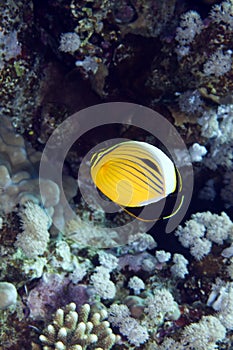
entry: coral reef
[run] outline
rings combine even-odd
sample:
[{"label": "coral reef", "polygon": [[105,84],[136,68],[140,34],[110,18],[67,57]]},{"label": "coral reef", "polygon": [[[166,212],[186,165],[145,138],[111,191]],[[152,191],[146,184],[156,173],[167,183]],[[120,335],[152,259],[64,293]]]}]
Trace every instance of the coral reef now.
[{"label": "coral reef", "polygon": [[[233,131],[233,0],[167,1],[139,0],[89,0],[21,1],[9,0],[0,4],[0,208],[0,350],[96,349],[187,350],[232,349],[233,339]],[[102,102],[113,101],[133,102],[150,108],[159,113],[176,128],[189,151],[194,171],[194,188],[192,200],[183,221],[171,234],[166,234],[165,226],[170,219],[158,220],[148,231],[144,222],[139,220],[135,233],[134,219],[124,211],[108,213],[96,202],[87,172],[79,184],[79,166],[94,146],[109,139],[122,138],[148,142],[160,148],[167,148],[147,130],[132,125],[135,117],[129,113],[125,124],[112,123],[110,110],[109,125],[102,125],[85,132],[68,151],[62,169],[63,189],[58,179],[39,178],[39,167],[44,148],[51,134],[73,113]],[[71,219],[62,206],[63,191],[75,215]],[[174,150],[177,165],[190,163],[180,150]],[[70,124],[57,140],[59,145],[70,136]],[[45,163],[49,177],[57,161],[55,157]],[[86,203],[78,186],[88,188],[89,203]],[[175,197],[175,193],[168,198],[168,208]],[[189,186],[184,175],[181,187]],[[167,134],[167,142],[175,136]],[[119,235],[118,225],[124,225]]]},{"label": "coral reef", "polygon": [[58,350],[63,349],[70,349],[82,350],[89,349],[92,344],[96,350],[110,350],[119,338],[113,334],[108,322],[103,320],[107,317],[107,313],[104,309],[92,315],[90,313],[91,309],[89,304],[84,304],[81,308],[79,312],[76,312],[76,307],[75,303],[70,303],[63,309],[58,309],[55,314],[52,324],[49,324],[39,337],[41,343],[41,347],[33,343],[32,350],[42,349],[46,349],[50,350],[54,349]]}]

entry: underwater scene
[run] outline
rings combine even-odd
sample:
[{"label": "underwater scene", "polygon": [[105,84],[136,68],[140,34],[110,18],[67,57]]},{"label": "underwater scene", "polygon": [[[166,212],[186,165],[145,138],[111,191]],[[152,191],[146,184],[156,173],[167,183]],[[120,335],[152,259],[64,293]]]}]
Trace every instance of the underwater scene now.
[{"label": "underwater scene", "polygon": [[0,0],[0,350],[213,350],[233,350],[233,0],[17,0]]}]

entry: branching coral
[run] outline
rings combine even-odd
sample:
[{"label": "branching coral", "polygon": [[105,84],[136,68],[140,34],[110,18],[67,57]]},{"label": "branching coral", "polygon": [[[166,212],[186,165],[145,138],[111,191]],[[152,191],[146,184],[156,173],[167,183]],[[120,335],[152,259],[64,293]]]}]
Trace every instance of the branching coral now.
[{"label": "branching coral", "polygon": [[91,314],[91,309],[89,304],[84,304],[81,308],[80,312],[77,312],[75,303],[70,303],[63,309],[58,309],[56,312],[52,323],[48,325],[39,337],[41,345],[33,343],[32,346],[33,350],[41,349],[46,350],[86,350],[90,349],[101,350],[109,350],[119,339],[119,337],[112,333],[109,322],[103,320],[107,317],[107,313],[104,309],[97,313]]}]

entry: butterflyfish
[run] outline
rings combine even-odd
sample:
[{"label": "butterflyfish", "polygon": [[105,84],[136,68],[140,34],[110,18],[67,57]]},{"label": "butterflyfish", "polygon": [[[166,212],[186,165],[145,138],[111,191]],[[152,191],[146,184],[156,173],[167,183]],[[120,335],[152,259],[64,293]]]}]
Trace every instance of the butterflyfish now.
[{"label": "butterflyfish", "polygon": [[93,154],[90,162],[91,174],[92,179],[95,185],[104,195],[117,204],[122,207],[141,207],[159,201],[175,191],[177,187],[178,177],[176,169],[170,158],[162,151],[158,148],[145,142],[133,141],[124,141]]}]

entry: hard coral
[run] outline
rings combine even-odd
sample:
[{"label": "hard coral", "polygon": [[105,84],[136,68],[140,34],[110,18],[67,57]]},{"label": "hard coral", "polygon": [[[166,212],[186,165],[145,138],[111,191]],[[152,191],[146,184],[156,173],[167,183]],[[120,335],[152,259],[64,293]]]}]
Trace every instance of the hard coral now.
[{"label": "hard coral", "polygon": [[[39,191],[39,181],[36,169],[40,160],[41,154],[25,144],[23,137],[15,132],[10,120],[1,114],[0,137],[0,187],[1,191],[0,204],[0,211],[6,214],[11,212],[19,204],[24,204],[29,198],[32,202],[37,203],[41,201]],[[43,197],[44,205],[47,208],[56,206],[58,204],[60,192],[58,187],[55,183],[48,179],[41,179],[40,187],[42,191],[41,196]]]},{"label": "hard coral", "polygon": [[17,291],[15,287],[12,283],[4,282],[0,282],[0,310],[4,310],[13,305],[16,304],[17,298]]},{"label": "hard coral", "polygon": [[32,345],[32,350],[37,350],[41,349],[46,350],[64,350],[62,349],[71,350],[86,350],[90,349],[101,350],[106,350],[111,349],[118,339],[118,337],[114,334],[113,334],[108,322],[103,320],[107,317],[107,313],[104,309],[97,313],[91,314],[91,309],[89,304],[84,304],[79,313],[76,310],[76,303],[70,303],[63,309],[58,309],[56,312],[52,323],[48,325],[46,329],[42,333],[39,338],[40,342],[40,346],[34,343]]}]

